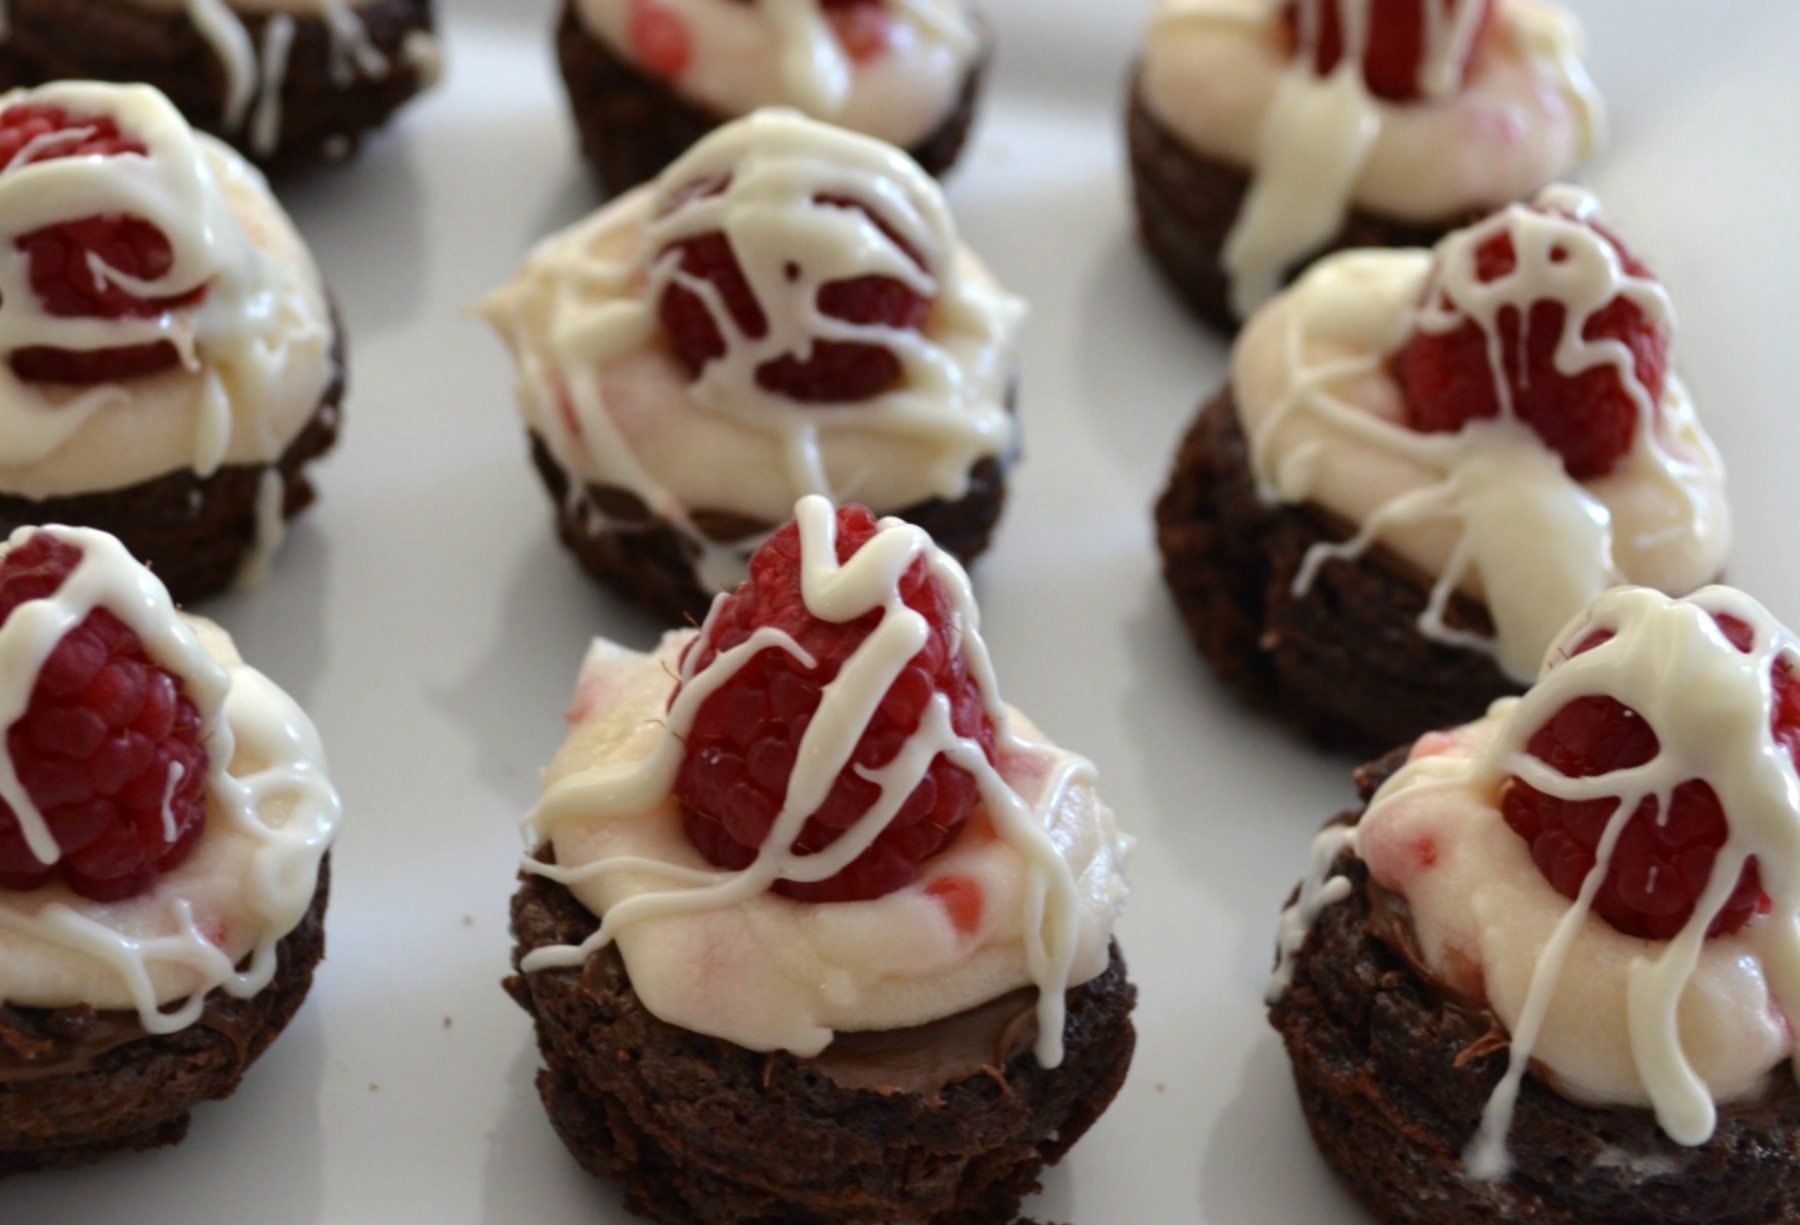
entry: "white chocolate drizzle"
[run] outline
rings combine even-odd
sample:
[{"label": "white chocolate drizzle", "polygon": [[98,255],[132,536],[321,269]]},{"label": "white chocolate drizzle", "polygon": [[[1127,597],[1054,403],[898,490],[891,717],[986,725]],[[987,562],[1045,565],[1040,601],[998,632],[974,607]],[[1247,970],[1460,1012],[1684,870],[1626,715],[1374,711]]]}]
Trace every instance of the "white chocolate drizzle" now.
[{"label": "white chocolate drizzle", "polygon": [[[1696,420],[1680,380],[1669,374],[1660,405],[1639,380],[1629,349],[1615,339],[1586,340],[1586,320],[1615,298],[1629,299],[1658,328],[1673,330],[1673,311],[1659,283],[1627,273],[1615,248],[1590,227],[1598,206],[1585,192],[1555,186],[1530,207],[1517,204],[1445,239],[1431,258],[1422,252],[1350,252],[1317,265],[1240,339],[1234,384],[1260,495],[1268,504],[1317,501],[1358,524],[1349,541],[1313,546],[1296,576],[1294,589],[1304,593],[1326,560],[1356,558],[1379,541],[1431,574],[1433,587],[1418,629],[1434,641],[1493,653],[1504,672],[1522,682],[1534,676],[1550,641],[1563,624],[1610,585],[1633,581],[1685,591],[1716,578],[1730,537],[1717,454]],[[1614,368],[1638,412],[1632,447],[1612,474],[1578,483],[1530,426],[1514,417],[1498,322],[1500,312],[1544,299],[1563,303],[1566,318],[1554,361],[1567,376],[1602,365]],[[1398,421],[1398,389],[1382,392],[1381,414],[1369,411],[1373,384],[1385,388],[1387,361],[1417,332],[1449,332],[1471,318],[1485,330],[1501,414],[1450,433],[1418,433]],[[1448,602],[1459,590],[1484,600],[1497,630],[1492,641],[1446,625]],[[1499,236],[1509,237],[1518,261],[1511,273],[1486,283],[1477,276],[1475,252]]]},{"label": "white chocolate drizzle", "polygon": [[[974,741],[960,738],[951,726],[948,699],[934,694],[917,729],[890,764],[863,775],[881,790],[875,804],[842,837],[817,854],[799,854],[792,845],[849,760],[873,712],[931,631],[899,595],[900,577],[920,558],[942,586],[960,630],[960,646],[995,729],[997,758],[1033,750],[1011,730],[978,629],[978,612],[961,566],[933,546],[923,530],[891,519],[844,564],[837,561],[835,511],[823,498],[808,497],[795,508],[800,531],[803,597],[811,614],[830,621],[848,621],[880,608],[884,615],[823,692],[819,709],[804,733],[780,812],[753,863],[740,872],[702,871],[647,858],[606,858],[572,869],[544,865],[528,854],[523,866],[565,884],[618,872],[650,873],[667,884],[606,908],[597,932],[580,946],[537,949],[522,962],[526,971],[579,965],[632,925],[673,915],[720,909],[767,891],[776,880],[819,881],[836,874],[874,842],[939,756],[975,776],[987,820],[1022,859],[1027,882],[1021,896],[1026,965],[1038,991],[1037,1059],[1048,1068],[1061,1062],[1065,994],[1072,984],[1080,918],[1075,875],[1043,819],[1071,786],[1092,784],[1092,763],[1066,756],[1036,805],[1026,805]],[[685,751],[683,740],[702,704],[762,650],[784,650],[809,663],[800,646],[781,631],[765,627],[697,672],[700,644],[685,654],[678,693],[649,756],[631,764],[594,767],[558,780],[523,822],[528,843],[535,851],[564,821],[631,818],[669,798]],[[699,633],[703,644],[714,623],[711,616]],[[809,1039],[809,1054],[824,1044]]]},{"label": "white chocolate drizzle", "polygon": [[[1409,109],[1448,108],[1464,88],[1464,66],[1481,25],[1482,0],[1453,0],[1448,9],[1425,2],[1424,52],[1415,79],[1417,102],[1390,102],[1371,95],[1362,72],[1374,0],[1299,0],[1298,46],[1274,86],[1252,146],[1250,190],[1222,249],[1222,263],[1231,280],[1232,309],[1246,318],[1271,297],[1297,262],[1330,239],[1344,223],[1386,125],[1404,122]],[[1576,161],[1587,158],[1603,139],[1603,107],[1579,58],[1580,30],[1560,11],[1531,0],[1500,0],[1496,14],[1497,36],[1511,40],[1534,68],[1529,77],[1537,87],[1558,89],[1577,126]],[[1152,37],[1211,27],[1277,40],[1284,4],[1274,0],[1160,0]],[[1344,52],[1330,74],[1320,77],[1313,68],[1325,3],[1336,6]],[[1463,207],[1493,206],[1505,198],[1467,202]]]},{"label": "white chocolate drizzle", "polygon": [[[86,1002],[98,1007],[132,1007],[147,1031],[163,1035],[196,1021],[211,990],[249,999],[274,978],[277,942],[300,923],[312,902],[319,866],[341,819],[341,804],[327,777],[316,730],[289,697],[240,660],[216,626],[177,614],[165,588],[111,536],[87,528],[20,528],[5,544],[8,552],[42,530],[82,551],[82,561],[52,596],[22,604],[0,626],[0,725],[11,726],[25,710],[38,673],[64,635],[95,609],[105,607],[137,634],[150,658],[176,676],[201,716],[200,737],[208,755],[205,831],[189,862],[165,875],[150,892],[125,902],[98,904],[80,898],[58,882],[27,893],[0,893],[0,940],[9,952],[9,967],[0,977],[0,997],[14,1004],[57,1007]],[[197,922],[193,904],[180,890],[183,883],[201,874],[208,847],[239,845],[246,879],[235,884],[237,943],[229,950]],[[0,750],[0,796],[12,808],[31,852],[45,865],[57,862],[61,852],[19,779],[10,755]],[[65,984],[96,976],[108,986],[99,1000],[59,997]],[[52,986],[34,988],[29,959]]]},{"label": "white chocolate drizzle", "polygon": [[[888,145],[787,112],[768,109],[717,130],[665,171],[653,188],[636,192],[534,250],[519,281],[493,295],[480,307],[518,355],[520,407],[565,469],[595,483],[624,488],[683,534],[704,577],[723,588],[741,579],[755,540],[717,545],[693,522],[693,510],[724,510],[774,523],[803,495],[864,501],[889,511],[930,497],[959,498],[978,459],[1011,453],[1016,431],[1007,405],[1014,339],[1024,307],[998,288],[959,246],[942,192],[911,160]],[[678,482],[667,469],[690,458],[684,446],[649,447],[645,386],[625,379],[659,346],[658,302],[671,285],[682,285],[704,304],[726,348],[693,379],[666,355],[652,358],[661,393],[691,405],[692,429],[737,436],[745,445],[724,444],[724,463]],[[864,402],[828,405],[802,404],[758,385],[757,368],[786,354],[810,354],[814,338],[882,345],[898,358],[902,373],[897,386]],[[868,275],[892,277],[934,305],[921,331],[847,322],[821,313],[817,293],[828,282]],[[677,243],[714,231],[726,234],[768,326],[761,338],[745,335],[712,283],[682,273]],[[727,467],[748,463],[752,446],[777,469],[732,474]],[[570,483],[581,512],[603,522],[578,480]],[[862,201],[882,222],[860,210],[821,202],[821,197]],[[722,185],[711,194],[691,194],[703,182]]]}]

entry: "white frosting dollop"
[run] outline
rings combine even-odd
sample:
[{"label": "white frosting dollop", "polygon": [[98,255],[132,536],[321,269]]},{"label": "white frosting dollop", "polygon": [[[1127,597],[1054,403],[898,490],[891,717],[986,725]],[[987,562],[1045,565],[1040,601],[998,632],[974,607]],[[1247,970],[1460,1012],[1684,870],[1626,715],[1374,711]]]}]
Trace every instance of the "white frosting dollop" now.
[{"label": "white frosting dollop", "polygon": [[1393,102],[1370,95],[1360,71],[1372,0],[1333,0],[1343,17],[1345,53],[1331,76],[1315,75],[1310,50],[1318,26],[1317,0],[1302,5],[1302,50],[1290,56],[1282,26],[1283,0],[1160,0],[1146,48],[1141,85],[1144,104],[1162,125],[1199,154],[1250,170],[1254,183],[1223,255],[1233,279],[1234,309],[1246,317],[1271,296],[1292,264],[1335,233],[1352,206],[1401,221],[1438,224],[1532,195],[1588,158],[1604,136],[1604,110],[1580,60],[1581,35],[1573,19],[1559,7],[1533,0],[1498,0],[1492,27],[1463,81],[1459,68],[1481,12],[1477,0],[1459,0],[1447,13],[1428,3],[1425,12],[1441,18],[1427,31],[1417,102]]},{"label": "white frosting dollop", "polygon": [[[695,510],[724,511],[768,524],[784,521],[797,498],[812,493],[892,512],[933,497],[955,499],[967,493],[969,470],[980,458],[1010,456],[1017,440],[1008,404],[1022,308],[959,243],[940,189],[913,161],[886,144],[783,111],[763,111],[711,133],[652,184],[630,193],[533,250],[520,277],[478,307],[515,353],[520,411],[562,468],[576,477],[571,496],[587,501],[583,483],[623,488],[684,534],[698,556],[701,578],[723,589],[740,581],[754,540],[720,548],[692,521]],[[848,404],[804,404],[759,386],[756,368],[787,353],[808,354],[815,336],[885,346],[900,360],[899,385],[873,398]],[[892,277],[934,303],[922,331],[854,324],[822,314],[816,302],[821,285],[866,274]],[[745,336],[710,284],[683,273],[673,245],[712,230],[726,234],[769,326],[764,337]],[[692,378],[662,334],[656,311],[665,289],[679,283],[703,300],[727,348]],[[881,216],[881,225],[860,209],[821,202],[820,197],[857,200]],[[700,183],[725,184],[712,194],[693,195]]]},{"label": "white frosting dollop", "polygon": [[[176,676],[202,716],[201,737],[209,760],[204,832],[191,855],[144,894],[114,903],[81,898],[59,880],[29,893],[0,890],[0,1000],[19,1006],[57,1008],[83,1004],[106,1010],[134,1010],[149,1033],[169,1033],[194,1023],[212,990],[247,999],[269,984],[277,966],[276,944],[298,925],[312,903],[320,863],[336,832],[342,812],[314,726],[289,696],[240,659],[227,634],[209,621],[176,613],[165,589],[111,537],[90,529],[22,527],[6,542],[8,552],[42,529],[83,551],[83,560],[54,596],[20,605],[0,627],[0,725],[10,726],[25,709],[40,668],[63,635],[97,607],[105,607],[138,634],[150,658]],[[52,863],[59,853],[0,743],[0,790],[40,862]]]},{"label": "white frosting dollop", "polygon": [[[1584,1103],[1651,1107],[1666,1135],[1685,1146],[1703,1143],[1714,1133],[1718,1104],[1754,1099],[1768,1088],[1770,1073],[1795,1053],[1794,1010],[1800,1003],[1800,786],[1790,754],[1774,738],[1771,668],[1800,662],[1794,638],[1757,603],[1737,591],[1713,586],[1680,601],[1643,588],[1616,588],[1565,628],[1538,684],[1522,699],[1503,699],[1481,722],[1419,740],[1406,766],[1381,788],[1353,832],[1327,831],[1367,864],[1374,882],[1406,899],[1420,954],[1443,983],[1490,1006],[1509,1034],[1509,1066],[1466,1157],[1473,1176],[1502,1179],[1511,1167],[1504,1145],[1520,1080],[1533,1062],[1549,1071],[1558,1090]],[[1697,778],[1715,790],[1727,818],[1728,835],[1688,924],[1668,942],[1627,937],[1589,909],[1619,834],[1646,796],[1662,808],[1677,785]],[[1551,887],[1501,813],[1502,787],[1512,774],[1563,800],[1618,797],[1592,870],[1574,902]],[[1527,752],[1529,738],[1569,701],[1592,694],[1607,694],[1638,713],[1656,736],[1659,753],[1645,765],[1577,779],[1561,774]],[[1773,906],[1736,932],[1708,939],[1704,932],[1726,903],[1752,855]],[[1296,927],[1347,892],[1340,883],[1313,886],[1311,910],[1293,913]],[[1754,632],[1747,652],[1727,641],[1714,616],[1734,617]],[[1601,630],[1612,638],[1568,656]]]},{"label": "white frosting dollop", "polygon": [[[922,141],[945,121],[962,93],[966,77],[983,51],[984,38],[968,0],[889,0],[882,8],[885,38],[877,54],[861,58],[845,45],[819,0],[575,0],[583,25],[619,56],[659,78],[688,100],[727,120],[767,106],[792,106],[820,119],[908,148]],[[670,36],[685,39],[685,52],[672,63],[646,63],[643,41],[634,36],[634,27],[646,23],[657,29],[665,55]]]},{"label": "white frosting dollop", "polygon": [[[1039,989],[1038,1059],[1048,1067],[1060,1062],[1064,992],[1105,970],[1112,924],[1127,891],[1122,868],[1131,845],[1095,792],[1092,763],[1057,748],[998,699],[965,575],[916,528],[891,520],[845,564],[836,563],[834,511],[822,498],[800,504],[804,599],[815,616],[843,622],[880,606],[885,616],[831,682],[804,737],[782,811],[754,864],[735,874],[712,866],[688,843],[672,788],[683,756],[682,737],[704,699],[760,650],[799,650],[785,634],[765,629],[695,674],[698,649],[681,658],[695,631],[672,632],[652,655],[597,641],[584,663],[571,712],[571,735],[546,773],[544,799],[525,821],[530,844],[555,848],[554,869],[528,856],[524,866],[563,883],[604,922],[583,947],[539,950],[525,960],[526,970],[576,964],[614,939],[646,1008],[665,1021],[757,1049],[817,1054],[837,1031],[890,1030],[939,1020],[1033,983]],[[924,621],[898,599],[898,578],[920,557],[943,585],[962,627],[961,644],[996,730],[997,766],[951,729],[947,699],[936,695],[906,748],[874,778],[883,795],[846,835],[817,855],[796,854],[791,843],[849,758],[868,716],[924,640]],[[775,879],[819,880],[834,874],[873,842],[940,753],[976,777],[982,801],[949,846],[921,864],[917,882],[874,901],[808,904],[768,892]],[[976,922],[957,921],[943,893],[978,899]]]},{"label": "white frosting dollop", "polygon": [[[1731,540],[1721,462],[1679,378],[1669,373],[1658,405],[1638,381],[1628,351],[1616,341],[1585,342],[1580,332],[1591,313],[1620,295],[1631,298],[1655,324],[1672,328],[1672,314],[1660,286],[1625,272],[1616,250],[1582,222],[1595,214],[1592,198],[1555,187],[1533,207],[1516,205],[1446,239],[1437,251],[1356,251],[1325,258],[1248,323],[1233,352],[1232,388],[1261,496],[1270,503],[1317,504],[1357,526],[1352,540],[1313,549],[1296,583],[1302,590],[1328,558],[1355,556],[1378,542],[1431,577],[1434,589],[1419,629],[1437,640],[1493,651],[1503,671],[1523,682],[1533,677],[1551,640],[1567,621],[1610,585],[1633,582],[1680,595],[1718,577]],[[1504,304],[1553,299],[1565,304],[1565,327],[1557,365],[1566,373],[1611,364],[1638,410],[1632,447],[1612,472],[1577,482],[1534,430],[1513,416],[1500,353],[1491,354],[1502,415],[1441,434],[1408,429],[1402,392],[1389,361],[1418,330],[1450,330],[1467,317],[1493,325]],[[1442,613],[1456,590],[1485,602],[1497,628],[1492,643],[1445,626]],[[1474,251],[1501,234],[1513,241],[1518,264],[1508,277],[1482,283],[1475,275]]]},{"label": "white frosting dollop", "polygon": [[55,106],[80,117],[111,117],[122,133],[143,143],[148,153],[74,157],[10,166],[0,176],[0,239],[7,244],[40,228],[105,213],[137,216],[157,227],[169,240],[174,262],[161,278],[141,283],[95,260],[93,274],[147,298],[176,297],[204,287],[198,304],[169,307],[151,318],[65,318],[49,315],[30,286],[28,260],[0,262],[0,354],[33,344],[80,351],[169,341],[182,357],[178,367],[125,382],[81,385],[26,381],[0,360],[0,490],[37,499],[117,488],[186,468],[208,477],[224,464],[267,463],[277,458],[313,415],[335,374],[331,309],[313,260],[259,173],[224,145],[191,129],[161,93],[144,86],[58,83],[0,96],[0,109],[26,102]]}]

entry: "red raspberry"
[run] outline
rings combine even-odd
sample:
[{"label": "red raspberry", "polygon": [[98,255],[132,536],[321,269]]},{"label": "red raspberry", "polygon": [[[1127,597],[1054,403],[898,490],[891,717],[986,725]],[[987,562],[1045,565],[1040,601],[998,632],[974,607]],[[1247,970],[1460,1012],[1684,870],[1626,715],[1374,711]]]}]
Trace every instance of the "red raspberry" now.
[{"label": "red raspberry", "polygon": [[[877,396],[893,387],[903,374],[899,360],[887,347],[860,342],[817,339],[805,360],[791,353],[763,363],[756,371],[757,384],[765,390],[803,403],[853,403]],[[932,304],[892,277],[871,275],[828,282],[819,287],[815,305],[823,315],[859,325],[880,325],[915,331],[924,328]],[[762,339],[768,332],[767,318],[745,278],[727,236],[715,230],[672,245],[681,253],[680,270],[688,276],[713,284],[739,331],[750,340]],[[726,340],[700,297],[678,283],[669,285],[659,304],[659,317],[674,344],[678,358],[693,376],[726,352]],[[816,204],[861,210],[922,269],[923,261],[881,218],[860,202],[833,196],[819,196]],[[725,190],[727,180],[697,183],[675,193],[665,213],[674,212],[689,201]]]},{"label": "red raspberry", "polygon": [[693,35],[686,21],[675,12],[651,0],[629,0],[629,36],[641,65],[654,75],[669,78],[679,77],[691,65],[693,54]]},{"label": "red raspberry", "polygon": [[[1657,940],[1673,938],[1689,921],[1729,832],[1716,792],[1703,780],[1691,779],[1674,787],[1666,816],[1659,822],[1655,796],[1643,799],[1619,836],[1593,905],[1594,911],[1626,935]],[[1656,734],[1637,712],[1607,695],[1590,695],[1566,703],[1529,739],[1528,751],[1566,777],[1585,778],[1642,765],[1654,759],[1661,749]],[[1552,885],[1565,896],[1574,899],[1596,862],[1598,845],[1619,799],[1573,800],[1553,798],[1512,775],[1502,796],[1502,817],[1530,844],[1533,859]],[[1800,683],[1789,660],[1781,658],[1772,667],[1771,678],[1775,697],[1772,732],[1800,768]],[[1709,937],[1733,933],[1770,904],[1762,891],[1757,860],[1749,858],[1727,903],[1707,929]],[[1714,616],[1729,642],[1747,653],[1751,644],[1750,626],[1728,615]],[[1571,655],[1595,648],[1613,635],[1603,630],[1584,639]]]},{"label": "red raspberry", "polygon": [[[175,676],[149,659],[137,635],[108,610],[99,607],[63,636],[38,674],[25,713],[7,731],[7,751],[27,793],[39,809],[63,856],[47,867],[29,850],[16,814],[0,801],[0,888],[30,891],[60,875],[77,894],[100,901],[115,901],[144,892],[191,853],[203,828],[208,757],[200,741],[200,716]],[[39,531],[0,560],[0,623],[23,603],[53,595],[82,559],[79,548]]]},{"label": "red raspberry", "polygon": [[[193,305],[205,295],[204,286],[184,294],[147,300],[95,277],[90,264],[94,258],[132,278],[152,281],[166,274],[174,262],[172,248],[164,232],[136,216],[106,214],[86,217],[36,230],[17,239],[15,246],[28,257],[30,282],[48,314],[61,318],[153,318],[168,310]],[[57,107],[21,104],[0,112],[0,168],[72,157],[148,156],[145,144],[120,132],[112,118],[75,116]],[[26,380],[87,383],[128,379],[178,365],[178,351],[168,341],[87,352],[29,346],[10,355],[14,373]]]},{"label": "red raspberry", "polygon": [[[820,703],[822,691],[885,615],[879,608],[845,624],[823,621],[809,613],[801,593],[799,528],[791,521],[752,557],[750,578],[709,618],[709,631],[688,648],[701,650],[695,675],[765,625],[785,630],[817,663],[809,669],[783,648],[763,649],[701,705],[686,740],[686,754],[676,786],[691,843],[712,863],[735,871],[750,865],[780,812],[801,740]],[[882,768],[898,755],[936,692],[949,697],[953,730],[978,744],[993,762],[995,732],[960,648],[961,627],[940,584],[920,558],[906,571],[899,586],[903,601],[926,618],[932,630],[925,645],[891,686],[824,802],[808,819],[794,846],[803,854],[826,849],[868,812],[880,791],[857,772]],[[818,902],[875,899],[910,883],[918,863],[948,845],[979,800],[975,778],[940,755],[873,845],[834,877],[815,883],[777,881],[775,891],[800,900]],[[877,532],[874,516],[858,505],[838,510],[837,555],[841,563],[853,555]]]},{"label": "red raspberry", "polygon": [[[1556,370],[1554,356],[1566,319],[1566,307],[1554,299],[1529,302],[1523,338],[1520,334],[1521,304],[1504,306],[1498,315],[1499,341],[1514,413],[1562,456],[1569,475],[1580,481],[1607,474],[1630,450],[1638,424],[1639,410],[1611,364],[1594,365],[1571,377]],[[1502,409],[1490,359],[1490,336],[1471,318],[1448,332],[1418,332],[1398,355],[1399,373],[1405,390],[1408,425],[1423,432],[1454,432],[1471,420],[1497,417]],[[1588,341],[1618,340],[1632,352],[1634,374],[1653,405],[1661,403],[1671,340],[1666,329],[1656,326],[1635,303],[1620,295],[1585,320],[1580,334]],[[1512,273],[1518,264],[1510,234],[1503,232],[1482,243],[1475,252],[1477,278],[1489,284]],[[1595,240],[1611,245],[1630,277],[1651,279],[1654,275],[1607,229],[1587,222]]]},{"label": "red raspberry", "polygon": [[[1412,101],[1422,97],[1419,78],[1426,52],[1426,0],[1371,0],[1368,14],[1369,30],[1363,63],[1364,82],[1372,95],[1393,101]],[[1314,51],[1314,70],[1322,76],[1332,73],[1344,55],[1343,26],[1339,6],[1341,0],[1318,0],[1321,26]],[[1493,0],[1477,0],[1483,9],[1461,69],[1465,76],[1492,23]],[[1282,15],[1293,52],[1297,52],[1301,25],[1300,2],[1290,3]],[[1438,0],[1446,23],[1455,15],[1459,0]]]}]

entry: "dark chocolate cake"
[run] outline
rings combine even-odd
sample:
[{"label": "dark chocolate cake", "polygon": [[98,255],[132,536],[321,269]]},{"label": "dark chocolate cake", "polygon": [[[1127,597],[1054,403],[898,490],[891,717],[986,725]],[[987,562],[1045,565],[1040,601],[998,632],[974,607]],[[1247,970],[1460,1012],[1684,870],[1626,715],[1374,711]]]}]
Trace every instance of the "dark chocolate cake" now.
[{"label": "dark chocolate cake", "polygon": [[[1433,730],[1478,717],[1494,699],[1522,690],[1485,653],[1432,641],[1416,629],[1431,585],[1385,549],[1375,548],[1354,560],[1328,560],[1303,592],[1295,593],[1294,580],[1310,547],[1348,539],[1346,525],[1314,506],[1267,505],[1259,498],[1230,390],[1206,404],[1186,436],[1155,514],[1166,579],[1193,642],[1226,682],[1323,743],[1369,755]],[[1451,626],[1490,635],[1491,625],[1481,604],[1459,594],[1445,614]]]},{"label": "dark chocolate cake", "polygon": [[[1128,106],[1127,141],[1140,236],[1156,267],[1188,307],[1206,323],[1230,336],[1242,324],[1231,304],[1231,280],[1220,258],[1250,187],[1250,171],[1191,150],[1150,113],[1135,81]],[[1473,220],[1477,214],[1462,214],[1428,225],[1392,219],[1360,208],[1351,208],[1337,232],[1287,269],[1282,280],[1290,280],[1310,263],[1334,251],[1370,247],[1429,247],[1450,231]]]},{"label": "dark chocolate cake", "polygon": [[329,856],[320,865],[317,890],[303,921],[277,944],[278,967],[272,982],[249,1000],[214,991],[198,1022],[172,1034],[149,1035],[133,1013],[98,1012],[88,1007],[45,1009],[0,1005],[0,1176],[89,1163],[116,1153],[176,1144],[185,1136],[194,1105],[231,1096],[245,1072],[289,1022],[309,991],[314,970],[324,955],[323,918],[329,896]]},{"label": "dark chocolate cake", "polygon": [[[1585,1106],[1560,1094],[1535,1071],[1523,1080],[1507,1143],[1515,1169],[1504,1182],[1471,1177],[1463,1163],[1487,1102],[1507,1068],[1507,1033],[1488,1008],[1459,996],[1423,970],[1404,902],[1374,883],[1362,861],[1343,855],[1331,870],[1352,885],[1347,899],[1322,910],[1294,961],[1292,982],[1270,1008],[1289,1055],[1302,1108],[1319,1150],[1357,1196],[1387,1225],[1464,1225],[1468,1222],[1530,1221],[1558,1225],[1659,1225],[1677,1222],[1760,1225],[1800,1219],[1800,1182],[1793,1173],[1800,1150],[1800,1100],[1791,1066],[1777,1068],[1765,1100],[1721,1108],[1714,1136],[1695,1148],[1674,1143],[1647,1109]],[[1405,758],[1399,753],[1358,773],[1365,802]]]},{"label": "dark chocolate cake", "polygon": [[194,125],[226,140],[256,163],[275,170],[341,159],[353,153],[366,133],[383,125],[399,107],[431,83],[437,70],[435,49],[416,54],[420,38],[433,35],[431,0],[369,0],[352,6],[370,47],[386,64],[380,72],[358,64],[353,49],[342,47],[324,14],[237,13],[261,71],[267,71],[270,28],[278,16],[293,23],[275,104],[268,111],[279,123],[265,141],[255,129],[258,94],[235,124],[227,112],[228,73],[216,49],[184,10],[163,11],[117,0],[8,0],[4,38],[0,38],[0,88],[37,85],[55,80],[86,79],[148,83],[162,90]]},{"label": "dark chocolate cake", "polygon": [[[1018,992],[975,1014],[896,1034],[843,1035],[816,1060],[754,1051],[666,1024],[641,1006],[616,951],[597,953],[583,969],[515,973],[504,986],[533,1019],[546,1065],[537,1085],[554,1125],[572,1154],[589,1172],[623,1181],[631,1209],[671,1225],[740,1225],[777,1220],[839,1225],[868,1221],[962,1223],[1011,1221],[1045,1165],[1056,1163],[1099,1116],[1124,1081],[1136,1037],[1129,1016],[1136,994],[1115,944],[1107,971],[1069,993],[1063,1064],[1044,1070],[1028,1049],[1036,1034],[1032,991]],[[562,886],[527,874],[513,902],[514,964],[536,947],[581,943],[598,923]]]}]

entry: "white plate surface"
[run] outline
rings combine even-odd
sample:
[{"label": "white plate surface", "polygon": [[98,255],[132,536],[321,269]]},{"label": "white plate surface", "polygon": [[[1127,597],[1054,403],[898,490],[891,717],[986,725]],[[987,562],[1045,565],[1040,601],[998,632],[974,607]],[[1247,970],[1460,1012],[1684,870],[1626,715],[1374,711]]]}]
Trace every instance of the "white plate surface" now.
[{"label": "white plate surface", "polygon": [[[448,0],[449,79],[353,163],[283,189],[338,295],[351,329],[353,378],[342,448],[320,468],[321,503],[293,532],[266,587],[210,605],[250,659],[299,696],[323,730],[349,812],[336,860],[327,959],[306,1008],[232,1101],[203,1108],[180,1148],[7,1183],[0,1222],[424,1225],[628,1221],[617,1194],[579,1171],[549,1129],[531,1086],[537,1062],[526,1019],[501,993],[519,815],[532,801],[585,640],[598,633],[647,646],[654,627],[589,585],[555,544],[510,402],[508,360],[465,306],[512,273],[529,242],[594,206],[551,66],[549,0]],[[1119,932],[1141,991],[1138,1059],[1123,1093],[1029,1209],[1039,1220],[1225,1225],[1366,1221],[1308,1144],[1261,997],[1276,915],[1317,825],[1350,798],[1347,767],[1239,710],[1190,653],[1158,580],[1147,513],[1192,407],[1221,383],[1225,348],[1176,309],[1133,244],[1119,133],[1123,81],[1148,12],[1147,0],[987,0],[1002,52],[973,145],[949,190],[967,238],[1033,307],[1022,359],[1026,454],[995,549],[976,574],[1004,693],[1054,736],[1098,761],[1107,798],[1140,839],[1133,900]],[[1792,217],[1800,186],[1800,8],[1781,0],[1578,0],[1615,122],[1611,147],[1590,174],[1619,229],[1670,285],[1683,321],[1677,357],[1730,464],[1740,533],[1730,573],[1792,624],[1800,620],[1800,568],[1791,563],[1799,434],[1793,300],[1800,264]]]}]

